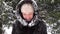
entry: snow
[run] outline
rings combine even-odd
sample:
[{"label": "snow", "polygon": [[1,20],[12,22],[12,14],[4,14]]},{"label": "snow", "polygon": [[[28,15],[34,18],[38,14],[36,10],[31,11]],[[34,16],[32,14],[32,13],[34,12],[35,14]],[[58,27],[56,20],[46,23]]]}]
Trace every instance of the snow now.
[{"label": "snow", "polygon": [[6,27],[1,28],[4,30],[4,34],[12,34],[12,26],[8,27],[10,28]]}]

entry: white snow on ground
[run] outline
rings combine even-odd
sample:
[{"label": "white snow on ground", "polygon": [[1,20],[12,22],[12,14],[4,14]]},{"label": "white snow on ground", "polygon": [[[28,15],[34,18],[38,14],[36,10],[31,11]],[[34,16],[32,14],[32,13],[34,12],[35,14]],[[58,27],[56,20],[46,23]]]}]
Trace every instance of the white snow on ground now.
[{"label": "white snow on ground", "polygon": [[52,30],[52,26],[47,23],[46,22],[47,28],[47,34],[53,34],[51,32]]},{"label": "white snow on ground", "polygon": [[12,32],[12,27],[11,25],[8,29],[8,27],[4,27],[1,29],[5,30],[4,33],[5,34],[11,34]]}]

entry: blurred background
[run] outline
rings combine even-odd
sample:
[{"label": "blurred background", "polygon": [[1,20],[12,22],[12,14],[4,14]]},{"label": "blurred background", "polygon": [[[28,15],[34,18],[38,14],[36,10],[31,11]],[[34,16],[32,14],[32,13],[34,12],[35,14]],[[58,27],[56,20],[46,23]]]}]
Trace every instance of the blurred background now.
[{"label": "blurred background", "polygon": [[[60,34],[60,0],[34,0],[37,2],[39,9],[38,7],[39,10],[39,14],[41,15],[39,15],[43,20],[44,18],[45,23],[46,21],[47,29],[47,33],[50,34]],[[15,9],[16,6],[20,0],[0,0],[0,34],[11,34],[12,28],[13,28],[12,25],[15,21],[16,19],[15,15],[14,17]]]}]

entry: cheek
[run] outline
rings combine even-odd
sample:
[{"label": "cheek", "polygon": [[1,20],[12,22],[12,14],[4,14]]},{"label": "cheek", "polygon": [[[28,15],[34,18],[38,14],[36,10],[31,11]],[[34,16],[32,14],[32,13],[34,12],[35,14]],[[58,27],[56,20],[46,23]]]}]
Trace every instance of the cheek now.
[{"label": "cheek", "polygon": [[28,16],[31,18],[33,18],[33,15]]}]

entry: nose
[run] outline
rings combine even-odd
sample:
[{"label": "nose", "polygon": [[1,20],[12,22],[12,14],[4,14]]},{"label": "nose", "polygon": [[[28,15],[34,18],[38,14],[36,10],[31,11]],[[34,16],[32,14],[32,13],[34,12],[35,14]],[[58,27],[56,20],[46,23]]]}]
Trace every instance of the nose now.
[{"label": "nose", "polygon": [[28,16],[27,14],[26,19],[28,19],[29,21],[30,18],[29,14]]}]

